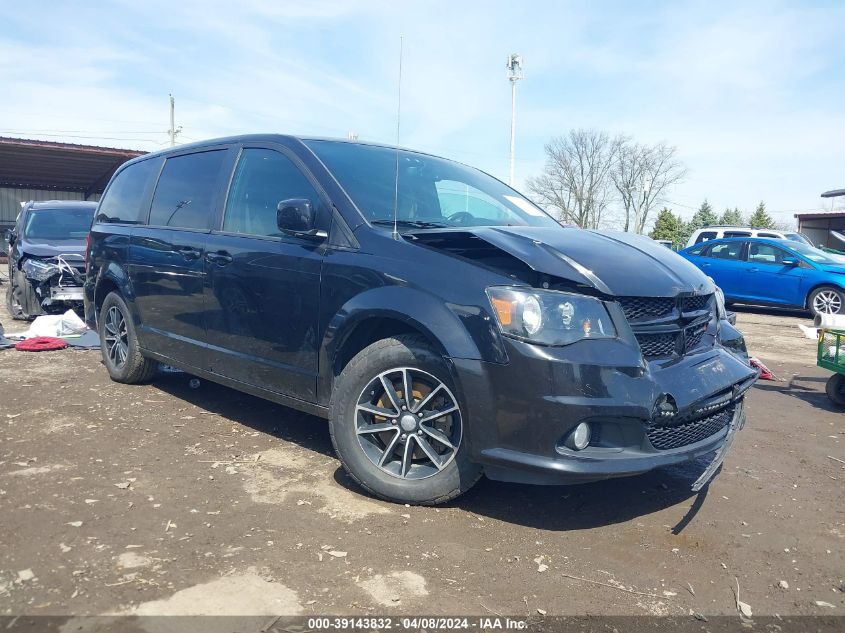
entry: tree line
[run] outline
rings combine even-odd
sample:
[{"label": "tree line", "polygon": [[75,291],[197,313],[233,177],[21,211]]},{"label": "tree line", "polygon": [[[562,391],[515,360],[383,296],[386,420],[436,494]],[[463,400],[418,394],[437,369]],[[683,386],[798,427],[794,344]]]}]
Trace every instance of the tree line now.
[{"label": "tree line", "polygon": [[779,229],[786,228],[779,225],[768,213],[764,201],[760,202],[753,213],[746,218],[738,208],[733,209],[727,208],[720,216],[714,212],[709,202],[705,199],[702,204],[689,221],[685,221],[666,206],[658,213],[653,229],[648,235],[654,239],[671,241],[675,248],[681,248],[685,246],[690,237],[696,230],[709,226],[718,225],[757,228]]},{"label": "tree line", "polygon": [[706,200],[690,221],[686,222],[665,205],[670,204],[666,197],[671,188],[686,177],[687,169],[677,156],[677,148],[661,142],[652,145],[640,143],[625,135],[612,136],[596,129],[572,129],[567,135],[553,138],[545,147],[546,163],[542,173],[527,180],[526,185],[533,199],[564,224],[573,224],[583,228],[597,228],[614,227],[637,233],[644,233],[657,208],[664,207],[657,216],[651,236],[657,239],[669,239],[676,245],[683,245],[694,230],[710,224],[745,225],[774,228],[774,220],[767,214],[763,202],[747,220],[738,209],[728,209],[719,217]]}]

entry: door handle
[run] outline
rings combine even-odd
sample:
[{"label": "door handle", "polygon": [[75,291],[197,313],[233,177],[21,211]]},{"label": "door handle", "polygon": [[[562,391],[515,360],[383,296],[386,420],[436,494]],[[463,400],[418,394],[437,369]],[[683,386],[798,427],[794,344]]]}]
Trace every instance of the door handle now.
[{"label": "door handle", "polygon": [[173,248],[178,252],[187,260],[195,260],[201,257],[201,251],[193,247],[187,246],[177,246]]},{"label": "door handle", "polygon": [[750,273],[751,272],[758,272],[759,270],[760,269],[756,267],[752,267],[748,269]]},{"label": "door handle", "polygon": [[228,252],[224,251],[220,251],[213,253],[206,253],[206,260],[212,263],[216,264],[220,266],[224,266],[232,262],[233,258]]},{"label": "door handle", "polygon": [[702,268],[703,267],[709,267],[710,265],[709,263],[705,262],[704,262],[700,264]]}]

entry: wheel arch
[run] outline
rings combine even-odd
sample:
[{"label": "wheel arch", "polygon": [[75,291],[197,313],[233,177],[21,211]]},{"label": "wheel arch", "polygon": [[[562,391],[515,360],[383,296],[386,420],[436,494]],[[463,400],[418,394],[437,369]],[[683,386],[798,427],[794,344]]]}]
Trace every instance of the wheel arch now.
[{"label": "wheel arch", "polygon": [[131,301],[132,295],[128,276],[123,269],[115,263],[111,263],[100,271],[95,287],[94,296],[95,318],[99,318],[99,314],[106,296],[111,292],[116,292],[121,295],[128,305]]},{"label": "wheel arch", "polygon": [[442,343],[426,328],[420,324],[404,319],[400,315],[388,313],[382,313],[359,319],[343,331],[342,338],[338,342],[333,355],[331,368],[333,376],[337,376],[351,359],[359,352],[371,344],[382,339],[407,334],[419,336],[434,349],[443,356],[449,355]]},{"label": "wheel arch", "polygon": [[831,287],[836,289],[844,295],[845,295],[845,289],[842,285],[829,281],[820,281],[813,284],[808,290],[804,299],[804,309],[810,309],[810,298],[815,291],[823,287]]},{"label": "wheel arch", "polygon": [[320,368],[317,393],[319,403],[327,403],[330,399],[334,380],[348,362],[360,351],[375,341],[399,334],[417,334],[436,351],[444,357],[496,360],[502,362],[503,350],[488,350],[486,355],[479,351],[479,347],[462,319],[439,298],[415,289],[395,286],[375,289],[355,296],[334,315],[326,329],[320,349]]}]

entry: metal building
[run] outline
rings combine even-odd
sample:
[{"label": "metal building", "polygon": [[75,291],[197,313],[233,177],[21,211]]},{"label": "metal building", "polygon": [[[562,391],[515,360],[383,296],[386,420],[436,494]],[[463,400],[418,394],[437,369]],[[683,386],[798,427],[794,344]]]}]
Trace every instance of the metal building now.
[{"label": "metal building", "polygon": [[0,230],[13,224],[21,208],[21,202],[51,200],[97,200],[116,169],[127,160],[146,153],[141,151],[17,138],[0,137]]},{"label": "metal building", "polygon": [[[832,210],[828,212],[804,213],[794,214],[798,221],[798,230],[809,238],[813,244],[838,250],[845,251],[845,212]],[[821,194],[821,198],[830,198],[845,197],[845,189],[838,189],[825,192]]]},{"label": "metal building", "polygon": [[845,212],[839,211],[807,213],[794,214],[798,222],[798,231],[806,235],[811,242],[816,245],[845,251],[845,241],[838,236],[845,236]]}]

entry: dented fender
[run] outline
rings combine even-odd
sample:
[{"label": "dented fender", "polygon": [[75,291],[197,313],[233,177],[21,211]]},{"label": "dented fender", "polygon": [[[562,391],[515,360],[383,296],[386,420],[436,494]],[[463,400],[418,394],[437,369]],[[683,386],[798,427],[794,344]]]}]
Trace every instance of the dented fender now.
[{"label": "dented fender", "polygon": [[413,287],[393,285],[373,288],[356,295],[344,304],[331,318],[325,330],[320,349],[320,383],[317,389],[322,401],[327,401],[330,393],[334,369],[334,360],[342,347],[358,326],[369,320],[386,318],[399,321],[420,332],[447,358],[468,358],[500,363],[507,362],[507,357],[499,335],[491,321],[485,318],[478,309],[445,303],[432,294]]}]

